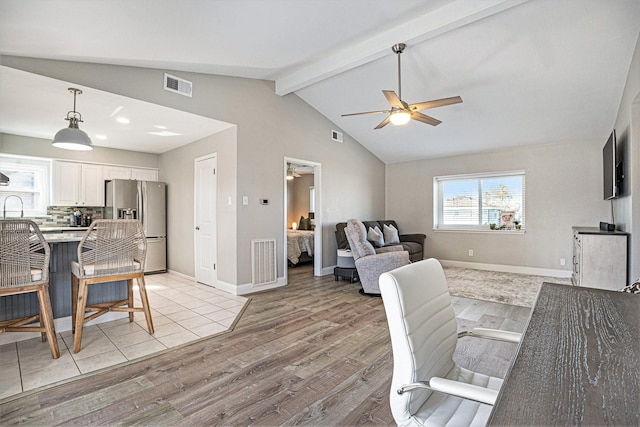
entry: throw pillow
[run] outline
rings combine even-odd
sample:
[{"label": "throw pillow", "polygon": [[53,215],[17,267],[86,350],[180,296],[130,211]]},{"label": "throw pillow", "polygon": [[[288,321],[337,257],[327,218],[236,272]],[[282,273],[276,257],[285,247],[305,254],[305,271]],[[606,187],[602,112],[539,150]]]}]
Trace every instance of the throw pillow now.
[{"label": "throw pillow", "polygon": [[310,220],[309,218],[305,218],[302,216],[301,215],[299,222],[298,229],[301,230],[310,230]]},{"label": "throw pillow", "polygon": [[383,234],[377,226],[375,228],[369,227],[369,230],[367,234],[367,239],[374,243],[375,246],[382,247],[385,245],[385,242]]},{"label": "throw pillow", "polygon": [[383,227],[383,235],[386,245],[391,245],[400,244],[400,241],[398,231],[393,225],[389,224],[390,225],[384,224]]}]

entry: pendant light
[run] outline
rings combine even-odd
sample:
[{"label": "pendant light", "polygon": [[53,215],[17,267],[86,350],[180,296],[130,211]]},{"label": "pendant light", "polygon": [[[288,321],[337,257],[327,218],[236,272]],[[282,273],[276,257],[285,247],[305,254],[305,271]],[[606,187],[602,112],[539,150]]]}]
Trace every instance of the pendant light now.
[{"label": "pendant light", "polygon": [[87,134],[78,128],[78,123],[83,121],[80,113],[76,111],[76,96],[82,94],[82,90],[74,88],[68,88],[69,92],[73,93],[74,99],[73,111],[69,111],[65,120],[69,120],[69,127],[62,129],[56,133],[52,143],[54,147],[72,150],[87,151],[93,149],[92,141]]}]

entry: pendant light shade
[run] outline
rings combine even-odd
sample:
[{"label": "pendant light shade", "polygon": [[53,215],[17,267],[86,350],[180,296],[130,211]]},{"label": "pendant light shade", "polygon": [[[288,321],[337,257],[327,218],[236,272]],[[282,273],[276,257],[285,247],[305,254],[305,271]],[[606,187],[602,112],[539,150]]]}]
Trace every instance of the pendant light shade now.
[{"label": "pendant light shade", "polygon": [[65,120],[69,120],[69,127],[62,129],[56,133],[52,143],[54,147],[72,150],[88,151],[93,149],[92,141],[86,133],[79,129],[78,123],[83,121],[80,113],[76,111],[76,96],[83,93],[80,89],[72,88],[68,90],[74,94],[74,102],[73,111],[69,111]]}]

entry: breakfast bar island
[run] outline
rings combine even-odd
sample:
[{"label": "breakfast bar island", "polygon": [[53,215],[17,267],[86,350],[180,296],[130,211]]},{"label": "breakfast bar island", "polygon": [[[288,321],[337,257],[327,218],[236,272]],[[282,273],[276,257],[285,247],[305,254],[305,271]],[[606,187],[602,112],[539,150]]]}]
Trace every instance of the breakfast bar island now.
[{"label": "breakfast bar island", "polygon": [[[71,294],[71,261],[77,261],[77,251],[78,245],[85,231],[84,229],[56,228],[49,229],[41,228],[43,234],[50,247],[50,264],[49,291],[54,319],[69,318],[69,327],[60,327],[56,324],[58,331],[70,329],[70,323],[72,301]],[[34,293],[0,297],[0,321],[14,318],[30,316],[39,313],[38,297]],[[127,281],[121,281],[104,284],[91,289],[89,296],[88,303],[92,304],[125,299],[127,298]]]}]

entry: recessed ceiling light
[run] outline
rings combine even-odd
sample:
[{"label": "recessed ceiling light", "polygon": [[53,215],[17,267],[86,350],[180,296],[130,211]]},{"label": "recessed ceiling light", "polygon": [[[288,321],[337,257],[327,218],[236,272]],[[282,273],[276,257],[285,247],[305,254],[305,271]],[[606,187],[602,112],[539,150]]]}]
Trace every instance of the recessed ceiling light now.
[{"label": "recessed ceiling light", "polygon": [[110,115],[110,117],[116,116],[124,107],[125,106],[118,106]]},{"label": "recessed ceiling light", "polygon": [[129,124],[130,122],[128,118],[124,117],[119,117],[115,120],[119,123],[124,124]]},{"label": "recessed ceiling light", "polygon": [[172,132],[164,130],[162,131],[157,131],[147,132],[148,134],[160,136],[175,136],[182,135],[179,133]]},{"label": "recessed ceiling light", "polygon": [[94,136],[96,137],[94,138],[101,140],[106,140],[107,138],[107,136],[105,135],[99,134]]}]

